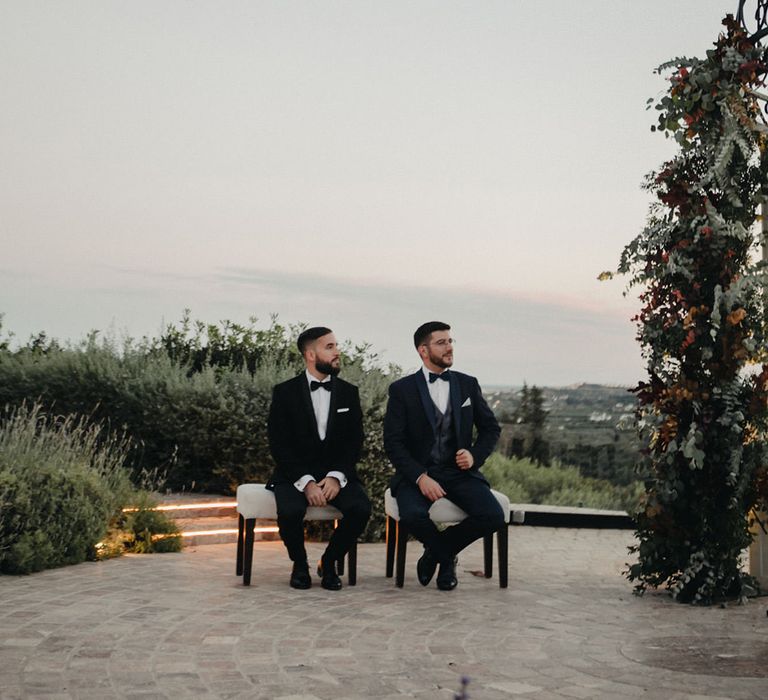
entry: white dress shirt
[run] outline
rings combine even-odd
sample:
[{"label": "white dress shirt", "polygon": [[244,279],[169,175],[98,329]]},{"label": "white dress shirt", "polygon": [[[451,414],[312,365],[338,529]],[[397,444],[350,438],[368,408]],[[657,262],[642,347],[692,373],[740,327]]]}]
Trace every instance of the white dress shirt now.
[{"label": "white dress shirt", "polygon": [[431,383],[429,381],[429,376],[431,372],[424,364],[422,368],[427,385],[429,393],[435,406],[443,413],[447,410],[450,394],[450,382],[442,379],[438,379]]},{"label": "white dress shirt", "polygon": [[329,384],[332,378],[328,376],[322,381],[313,376],[307,369],[305,374],[310,385],[310,394],[317,426],[319,436],[321,440],[325,440],[330,407],[331,396],[331,392],[323,388],[318,388],[314,391],[311,391],[311,382],[315,381],[319,381],[323,384]]},{"label": "white dress shirt", "polygon": [[[331,392],[323,388],[318,388],[314,391],[311,391],[311,382],[318,381],[322,383],[326,383],[332,381],[329,375],[323,381],[312,375],[309,370],[305,370],[305,374],[307,381],[310,386],[310,394],[317,426],[319,436],[321,440],[325,440],[330,409]],[[314,477],[308,474],[303,476],[293,484],[299,491],[303,492],[307,484],[311,481],[315,481]],[[333,470],[328,472],[326,476],[334,477],[339,481],[341,488],[345,487],[347,483],[346,475],[342,472]]]}]

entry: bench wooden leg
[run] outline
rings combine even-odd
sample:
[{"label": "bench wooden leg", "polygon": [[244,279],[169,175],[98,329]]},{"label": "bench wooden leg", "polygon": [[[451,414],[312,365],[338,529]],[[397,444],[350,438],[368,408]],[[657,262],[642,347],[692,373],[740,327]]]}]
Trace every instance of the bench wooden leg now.
[{"label": "bench wooden leg", "polygon": [[408,533],[407,529],[403,526],[402,522],[398,521],[396,527],[396,586],[402,588],[404,584],[405,567]]},{"label": "bench wooden leg", "polygon": [[357,552],[357,543],[355,540],[347,554],[348,560],[348,584],[352,586],[356,585]]},{"label": "bench wooden leg", "polygon": [[236,565],[236,575],[240,577],[243,573],[243,563],[244,531],[244,519],[242,515],[238,513],[238,537],[237,542]]},{"label": "bench wooden leg", "polygon": [[[339,576],[343,576],[345,571],[345,567],[344,556],[336,562],[336,572]],[[338,520],[334,520],[334,530],[338,528]]]},{"label": "bench wooden leg", "polygon": [[509,526],[505,523],[497,532],[498,557],[499,569],[499,582],[500,588],[508,588],[508,534]]},{"label": "bench wooden leg", "polygon": [[245,532],[244,545],[243,568],[243,583],[246,587],[250,585],[253,559],[254,537],[254,533],[255,519],[246,519],[244,525]]},{"label": "bench wooden leg", "polygon": [[483,540],[484,552],[484,576],[491,579],[493,570],[493,533],[489,534],[484,536]]},{"label": "bench wooden leg", "polygon": [[386,545],[386,578],[392,578],[394,573],[394,566],[396,543],[397,539],[396,530],[396,523],[392,517],[387,516],[386,523],[385,537]]}]

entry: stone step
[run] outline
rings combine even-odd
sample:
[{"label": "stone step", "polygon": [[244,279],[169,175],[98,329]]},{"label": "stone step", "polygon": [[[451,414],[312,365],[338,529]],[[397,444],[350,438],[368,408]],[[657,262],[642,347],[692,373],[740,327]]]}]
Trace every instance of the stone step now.
[{"label": "stone step", "polygon": [[[194,546],[208,544],[234,543],[237,541],[238,521],[237,517],[226,516],[210,517],[175,518],[177,524],[182,532],[184,546]],[[271,541],[279,539],[275,521],[269,520],[257,520],[254,530],[254,541]]]},{"label": "stone step", "polygon": [[170,494],[161,497],[157,510],[164,512],[173,519],[184,518],[227,516],[236,517],[236,499],[229,497],[201,494]]},{"label": "stone step", "polygon": [[[201,494],[170,494],[161,497],[161,501],[157,509],[175,521],[182,533],[183,543],[185,547],[209,544],[237,543],[238,519],[235,500],[231,498]],[[259,541],[280,540],[275,521],[271,520],[257,520],[254,533],[254,540]]]},{"label": "stone step", "polygon": [[237,518],[226,516],[213,516],[211,517],[174,517],[173,519],[179,528],[183,531],[194,530],[233,529],[237,530],[238,524]]},{"label": "stone step", "polygon": [[182,547],[191,547],[215,544],[233,544],[237,542],[237,529],[233,531],[229,530],[207,531],[184,531],[182,534]]}]

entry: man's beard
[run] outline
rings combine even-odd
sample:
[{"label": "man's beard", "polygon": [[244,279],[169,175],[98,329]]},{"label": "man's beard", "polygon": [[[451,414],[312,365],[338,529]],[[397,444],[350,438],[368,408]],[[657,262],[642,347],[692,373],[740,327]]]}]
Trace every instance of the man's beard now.
[{"label": "man's beard", "polygon": [[315,365],[316,369],[321,373],[326,375],[335,376],[339,375],[340,369],[340,365],[333,366],[333,364],[324,362],[317,361]]},{"label": "man's beard", "polygon": [[430,349],[429,358],[430,362],[436,366],[441,368],[446,369],[451,367],[453,358],[452,354],[448,355],[445,360],[442,355],[433,354]]}]

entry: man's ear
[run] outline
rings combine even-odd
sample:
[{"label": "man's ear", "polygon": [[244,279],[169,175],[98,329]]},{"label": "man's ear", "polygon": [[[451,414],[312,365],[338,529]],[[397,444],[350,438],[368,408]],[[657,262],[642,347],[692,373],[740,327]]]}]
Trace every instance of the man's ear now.
[{"label": "man's ear", "polygon": [[427,353],[428,355],[427,349],[424,345],[420,345],[418,348],[418,353],[422,360],[428,359],[427,358]]}]

